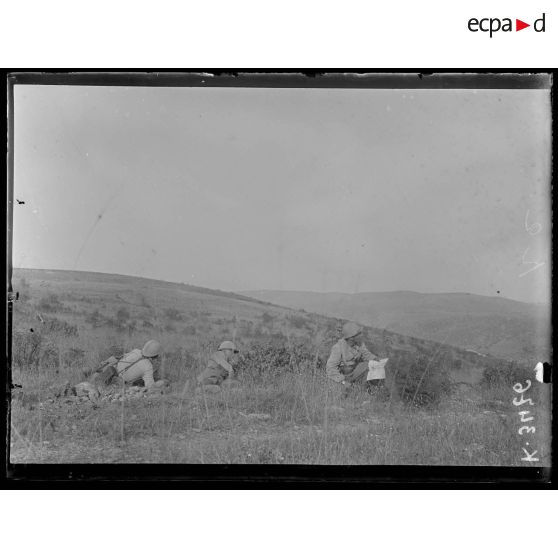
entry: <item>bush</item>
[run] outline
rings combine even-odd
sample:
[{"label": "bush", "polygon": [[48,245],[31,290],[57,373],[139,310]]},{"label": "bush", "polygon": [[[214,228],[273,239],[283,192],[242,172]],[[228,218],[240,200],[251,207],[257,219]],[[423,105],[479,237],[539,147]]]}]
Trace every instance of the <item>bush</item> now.
[{"label": "bush", "polygon": [[42,367],[47,368],[57,368],[59,364],[59,352],[55,346],[51,344],[46,343],[44,347],[41,349],[40,360],[39,362]]},{"label": "bush", "polygon": [[275,376],[285,374],[299,373],[304,374],[312,374],[316,370],[322,370],[326,364],[320,356],[316,359],[316,355],[311,353],[305,345],[295,345],[289,348],[282,344],[266,343],[254,346],[240,357],[238,367],[240,374],[255,378],[261,378],[267,375],[271,375]]},{"label": "bush", "polygon": [[86,359],[86,355],[85,351],[79,348],[73,347],[63,352],[63,362],[65,367],[72,367],[81,366],[85,363]]},{"label": "bush", "polygon": [[274,321],[275,320],[274,316],[266,312],[264,312],[261,316],[262,323],[267,326],[271,325]]},{"label": "bush", "polygon": [[39,301],[37,307],[40,311],[47,312],[53,312],[60,311],[63,305],[61,303],[58,296],[53,293],[42,297]]},{"label": "bush", "polygon": [[65,336],[78,336],[78,329],[76,325],[73,325],[63,320],[60,320],[56,318],[46,319],[42,329],[45,334],[57,333],[61,333]]},{"label": "bush", "polygon": [[94,328],[100,327],[102,325],[104,318],[96,308],[92,313],[88,314],[86,318],[85,319],[86,322],[91,324]]},{"label": "bush", "polygon": [[43,336],[37,332],[30,332],[14,331],[12,337],[12,362],[14,367],[22,368],[37,367],[39,363],[42,347],[44,340]]},{"label": "bush", "polygon": [[483,388],[499,388],[513,386],[514,383],[524,381],[526,375],[524,370],[514,361],[505,364],[493,365],[485,368],[482,381]]},{"label": "bush", "polygon": [[117,322],[121,323],[121,324],[129,320],[131,316],[130,317],[130,312],[124,307],[120,307],[117,312],[116,314],[116,318]]},{"label": "bush", "polygon": [[310,322],[309,321],[306,317],[299,315],[292,315],[288,317],[288,322],[291,327],[299,329],[302,329],[308,326]]},{"label": "bush", "polygon": [[172,321],[178,321],[182,319],[182,315],[180,311],[175,308],[168,308],[164,310],[164,314],[166,318]]},{"label": "bush", "polygon": [[433,358],[429,355],[424,354],[420,354],[409,363],[398,359],[398,369],[393,372],[395,375],[395,386],[398,394],[404,401],[418,405],[437,403],[443,395],[449,393],[450,385],[449,379],[447,375],[440,365],[440,359]]}]

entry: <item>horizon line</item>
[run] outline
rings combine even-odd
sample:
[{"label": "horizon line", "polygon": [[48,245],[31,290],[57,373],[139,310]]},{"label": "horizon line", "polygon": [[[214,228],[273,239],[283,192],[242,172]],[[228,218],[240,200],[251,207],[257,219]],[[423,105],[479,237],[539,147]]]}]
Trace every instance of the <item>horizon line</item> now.
[{"label": "horizon line", "polygon": [[19,270],[44,271],[78,273],[92,273],[104,275],[110,275],[155,281],[159,281],[164,283],[179,284],[220,292],[235,294],[246,295],[246,293],[263,292],[299,293],[304,294],[321,294],[325,295],[332,294],[351,296],[366,294],[385,294],[408,293],[422,295],[467,295],[487,298],[502,299],[524,304],[540,305],[551,306],[551,301],[545,302],[541,301],[533,302],[529,302],[515,299],[499,295],[489,295],[463,291],[424,292],[407,289],[398,289],[390,291],[357,291],[352,293],[343,291],[320,291],[297,289],[267,289],[263,288],[255,289],[230,290],[213,287],[207,287],[181,281],[164,279],[114,272],[94,271],[90,270],[70,269],[40,268],[32,267],[11,266],[11,271]]}]

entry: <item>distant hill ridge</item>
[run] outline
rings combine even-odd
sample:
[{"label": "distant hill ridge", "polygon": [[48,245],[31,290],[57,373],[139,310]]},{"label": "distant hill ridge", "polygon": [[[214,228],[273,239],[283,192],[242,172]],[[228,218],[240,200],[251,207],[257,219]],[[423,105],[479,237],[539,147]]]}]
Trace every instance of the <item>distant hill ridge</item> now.
[{"label": "distant hill ridge", "polygon": [[372,293],[322,293],[306,291],[247,291],[240,293],[258,299],[293,308],[303,309],[334,317],[354,320],[372,327],[383,328],[406,335],[445,343],[481,353],[522,362],[534,362],[551,359],[550,324],[550,310],[548,306],[517,301],[501,297],[485,296],[466,293],[419,293],[411,291],[400,291]]},{"label": "distant hill ridge", "polygon": [[163,287],[176,289],[177,287],[185,290],[189,292],[195,292],[208,295],[229,298],[268,305],[275,306],[273,303],[254,299],[246,295],[229,291],[224,291],[217,289],[213,289],[191,285],[187,283],[175,282],[130,275],[116,274],[112,274],[101,272],[49,269],[33,268],[14,268],[14,273],[27,273],[32,274],[36,272],[51,274],[54,273],[67,274],[68,277],[73,276],[80,278],[91,277],[97,280],[102,279],[109,281],[127,283],[131,280],[138,283],[145,284],[156,284]]}]

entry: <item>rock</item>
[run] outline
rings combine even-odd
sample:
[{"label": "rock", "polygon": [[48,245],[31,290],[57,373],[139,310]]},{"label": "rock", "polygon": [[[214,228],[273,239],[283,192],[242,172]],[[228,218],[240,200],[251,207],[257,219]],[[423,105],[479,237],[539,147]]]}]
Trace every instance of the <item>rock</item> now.
[{"label": "rock", "polygon": [[98,389],[89,382],[82,382],[74,386],[75,392],[78,397],[84,397],[93,401],[97,401],[100,397],[100,393]]},{"label": "rock", "polygon": [[68,381],[63,384],[63,385],[58,387],[55,392],[55,397],[68,397],[74,395],[76,395],[76,392],[75,387],[71,386],[70,382]]}]

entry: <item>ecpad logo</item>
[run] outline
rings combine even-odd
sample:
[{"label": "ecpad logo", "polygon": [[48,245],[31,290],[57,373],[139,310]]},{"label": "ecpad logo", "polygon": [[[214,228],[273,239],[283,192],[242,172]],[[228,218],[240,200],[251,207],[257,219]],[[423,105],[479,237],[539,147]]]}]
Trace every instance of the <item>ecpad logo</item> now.
[{"label": "ecpad logo", "polygon": [[[468,29],[472,32],[489,32],[489,36],[491,39],[493,34],[499,31],[506,32],[513,32],[512,18],[484,18],[480,19],[472,18],[468,20]],[[533,28],[535,32],[545,32],[545,13],[543,13],[541,17],[535,20],[533,24]],[[515,19],[515,32],[520,31],[528,27],[532,25],[519,19]]]}]

